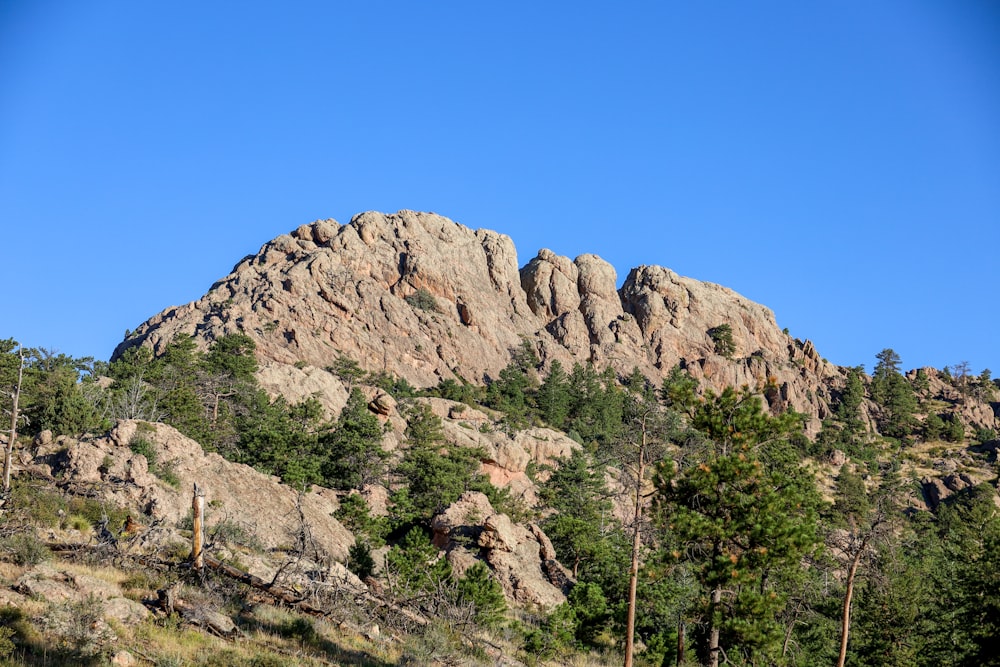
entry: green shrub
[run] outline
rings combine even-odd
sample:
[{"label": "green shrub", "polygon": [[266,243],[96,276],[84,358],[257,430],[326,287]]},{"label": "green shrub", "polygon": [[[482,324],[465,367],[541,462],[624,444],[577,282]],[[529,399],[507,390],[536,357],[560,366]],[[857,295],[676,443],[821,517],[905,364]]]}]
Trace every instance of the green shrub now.
[{"label": "green shrub", "polygon": [[15,634],[15,629],[4,626],[0,628],[0,658],[7,658],[14,652],[15,648],[12,638]]},{"label": "green shrub", "polygon": [[160,461],[155,447],[149,440],[136,434],[130,441],[129,446],[132,452],[145,457],[149,472],[172,487],[176,488],[180,487],[180,480],[176,472],[176,460]]},{"label": "green shrub", "polygon": [[35,565],[48,559],[51,555],[44,543],[33,533],[19,533],[3,538],[0,542],[0,551],[4,552],[7,559],[21,566]]},{"label": "green shrub", "polygon": [[432,312],[436,312],[439,310],[437,302],[432,293],[424,287],[420,287],[412,294],[403,299],[412,307],[421,310]]},{"label": "green shrub", "polygon": [[27,519],[44,526],[52,528],[59,527],[67,510],[66,499],[58,492],[37,484],[29,483],[25,484],[19,483],[12,486],[12,496],[11,505],[15,508],[24,512]]},{"label": "green shrub", "polygon": [[70,515],[76,515],[86,518],[94,528],[99,525],[106,519],[111,528],[116,529],[123,524],[129,512],[123,508],[100,501],[96,499],[79,496],[72,496],[67,503],[67,510]]},{"label": "green shrub", "polygon": [[474,619],[478,624],[489,627],[495,626],[503,619],[506,608],[506,601],[501,586],[492,575],[488,567],[481,562],[477,562],[466,570],[464,574],[457,582],[458,602],[471,604],[474,610]]},{"label": "green shrub", "polygon": [[724,323],[710,329],[707,332],[714,344],[715,352],[720,355],[727,358],[731,358],[736,349],[731,326]]},{"label": "green shrub", "polygon": [[265,548],[257,536],[245,526],[234,521],[226,519],[217,523],[210,529],[209,533],[212,541],[221,541],[229,544],[243,547],[255,551],[262,552]]},{"label": "green shrub", "polygon": [[174,488],[179,488],[181,481],[176,472],[177,461],[172,459],[158,464],[151,472],[157,477],[169,485]]},{"label": "green shrub", "polygon": [[374,573],[375,563],[371,553],[370,547],[364,542],[359,541],[350,547],[349,552],[348,569],[361,579],[363,580],[369,577]]},{"label": "green shrub", "polygon": [[158,458],[156,450],[152,443],[146,438],[136,435],[130,440],[129,447],[133,453],[141,455],[145,457],[148,465],[151,470],[156,465]]},{"label": "green shrub", "polygon": [[83,516],[78,514],[73,514],[68,517],[66,524],[72,529],[82,532],[89,530],[92,526],[90,520]]}]

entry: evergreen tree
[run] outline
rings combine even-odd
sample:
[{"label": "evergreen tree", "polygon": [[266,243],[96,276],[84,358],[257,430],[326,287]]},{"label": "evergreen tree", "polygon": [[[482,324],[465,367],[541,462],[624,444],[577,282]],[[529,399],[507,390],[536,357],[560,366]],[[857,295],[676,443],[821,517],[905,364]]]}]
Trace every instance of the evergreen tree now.
[{"label": "evergreen tree", "polygon": [[397,525],[408,525],[412,523],[428,523],[433,516],[454,502],[463,492],[471,490],[486,492],[491,485],[478,471],[482,452],[453,445],[445,442],[440,420],[426,404],[418,404],[408,412],[407,448],[401,461],[394,471],[402,485],[392,496],[393,505],[392,510]]},{"label": "evergreen tree", "polygon": [[539,496],[546,506],[556,511],[542,521],[542,527],[552,542],[560,562],[569,565],[575,578],[587,575],[586,564],[601,558],[606,547],[604,543],[604,532],[613,524],[610,497],[601,467],[595,467],[586,453],[581,449],[575,449],[570,456],[559,461],[547,480],[540,485]]},{"label": "evergreen tree", "polygon": [[599,375],[591,365],[584,366],[577,363],[573,368],[569,378],[570,392],[570,415],[566,425],[567,429],[578,434],[583,442],[597,446],[612,442],[617,436],[621,428],[623,416],[624,393],[617,385],[613,370],[609,368]]},{"label": "evergreen tree", "polygon": [[881,434],[896,438],[902,438],[911,434],[917,424],[913,415],[917,407],[916,397],[912,387],[900,372],[900,357],[892,350],[887,348],[877,355],[878,362],[872,380],[872,397],[882,410],[878,423]]},{"label": "evergreen tree", "polygon": [[705,630],[699,649],[707,665],[718,666],[723,651],[734,661],[738,655],[749,662],[773,662],[780,653],[783,634],[778,618],[787,597],[779,587],[782,578],[799,569],[802,558],[817,547],[815,508],[818,502],[813,480],[790,459],[780,444],[801,426],[794,414],[773,418],[762,412],[760,400],[748,391],[728,388],[718,395],[706,391],[705,401],[694,408],[691,425],[709,444],[703,455],[686,459],[684,467],[664,464],[657,485],[664,522],[663,530],[680,545],[677,557],[691,560],[696,578],[708,595],[703,614]]},{"label": "evergreen tree", "polygon": [[360,488],[367,484],[378,482],[384,474],[385,461],[388,455],[380,446],[383,430],[378,418],[368,410],[364,396],[358,388],[352,388],[347,402],[332,429],[319,437],[319,446],[324,452],[321,471],[324,485],[339,489]]},{"label": "evergreen tree", "polygon": [[494,627],[502,620],[507,608],[506,601],[502,588],[487,566],[482,561],[477,561],[464,572],[457,582],[457,601],[459,605],[467,605],[471,607],[474,622],[485,627]]},{"label": "evergreen tree", "polygon": [[[299,489],[321,483],[323,479],[321,468],[325,458],[318,445],[319,419],[311,409],[297,410],[295,406],[290,406],[280,397],[271,402],[263,391],[257,390],[252,397],[253,401],[247,413],[238,419],[239,443],[232,451],[223,452],[233,460],[250,465],[264,472],[279,476],[284,483]],[[292,418],[296,412],[307,412],[314,415],[314,419]]]},{"label": "evergreen tree", "polygon": [[27,350],[26,364],[22,398],[24,408],[22,412],[26,419],[24,433],[35,435],[44,430],[50,430],[55,435],[77,435],[106,426],[94,404],[85,397],[81,385],[81,375],[91,370],[94,361],[90,358],[77,359],[40,348]]},{"label": "evergreen tree", "polygon": [[688,414],[697,403],[698,382],[678,364],[673,366],[664,380],[661,389],[661,399],[665,406]]},{"label": "evergreen tree", "polygon": [[570,412],[571,400],[569,379],[559,360],[554,360],[552,364],[548,375],[538,390],[537,401],[540,414],[543,420],[553,428],[562,429],[565,425]]}]

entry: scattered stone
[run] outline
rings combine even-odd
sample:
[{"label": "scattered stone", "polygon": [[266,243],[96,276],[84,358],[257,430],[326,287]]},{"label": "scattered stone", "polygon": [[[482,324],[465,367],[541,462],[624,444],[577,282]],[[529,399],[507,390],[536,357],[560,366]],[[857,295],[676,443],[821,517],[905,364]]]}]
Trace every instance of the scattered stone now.
[{"label": "scattered stone", "polygon": [[114,620],[124,625],[131,626],[139,624],[150,616],[150,611],[141,603],[122,597],[117,597],[106,600],[103,605],[105,618]]},{"label": "scattered stone", "polygon": [[110,661],[112,667],[131,667],[140,664],[138,660],[127,650],[120,650],[113,655]]}]

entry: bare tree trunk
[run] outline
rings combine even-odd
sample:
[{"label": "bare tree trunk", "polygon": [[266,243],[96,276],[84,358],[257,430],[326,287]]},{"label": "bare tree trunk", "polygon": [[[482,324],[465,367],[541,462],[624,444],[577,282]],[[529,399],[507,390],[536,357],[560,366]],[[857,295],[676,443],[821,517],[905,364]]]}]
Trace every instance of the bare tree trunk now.
[{"label": "bare tree trunk", "polygon": [[678,614],[678,624],[677,655],[677,659],[676,664],[679,666],[683,664],[685,655],[685,636],[686,626],[680,614]]},{"label": "bare tree trunk", "polygon": [[23,377],[24,364],[25,360],[23,346],[19,346],[19,350],[20,362],[17,383],[13,395],[13,403],[11,413],[11,424],[9,437],[5,448],[4,457],[3,480],[3,494],[5,498],[9,493],[10,489],[12,458],[12,451],[17,435],[18,409],[19,399]]},{"label": "bare tree trunk", "polygon": [[716,611],[721,604],[722,598],[722,589],[717,587],[712,590],[711,597],[711,602],[709,611],[710,619],[710,627],[708,651],[708,667],[718,667],[719,663],[720,649],[720,631],[714,617]]},{"label": "bare tree trunk", "polygon": [[205,495],[203,489],[202,491],[195,482],[194,487],[192,505],[193,513],[192,560],[193,568],[197,571],[201,571],[204,566],[203,544],[204,542],[204,513]]},{"label": "bare tree trunk", "polygon": [[852,559],[847,578],[847,586],[843,605],[841,635],[839,654],[837,663],[837,667],[844,667],[846,658],[849,634],[852,599],[857,570],[866,546],[865,540],[857,551]]},{"label": "bare tree trunk", "polygon": [[635,488],[633,539],[630,570],[624,667],[632,667],[633,662],[637,580],[641,539],[641,521],[643,512],[642,501],[642,483],[645,471],[645,452],[646,444],[645,421],[643,425],[642,440],[638,455],[638,465],[636,473]]}]

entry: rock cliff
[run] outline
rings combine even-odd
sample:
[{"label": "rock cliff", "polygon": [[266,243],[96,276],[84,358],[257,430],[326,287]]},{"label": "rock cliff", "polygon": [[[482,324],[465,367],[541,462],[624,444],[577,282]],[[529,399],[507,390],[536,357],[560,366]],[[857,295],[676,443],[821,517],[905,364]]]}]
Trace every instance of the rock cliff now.
[{"label": "rock cliff", "polygon": [[[455,376],[482,383],[497,375],[525,341],[534,349],[546,368],[555,359],[566,365],[589,361],[600,369],[610,367],[623,376],[637,368],[657,383],[678,362],[709,388],[746,384],[760,390],[774,411],[791,407],[810,416],[813,432],[828,410],[831,393],[843,379],[841,370],[821,359],[811,343],[796,340],[780,330],[771,311],[722,286],[685,278],[657,265],[632,269],[619,289],[615,269],[596,255],[586,254],[572,260],[543,249],[521,269],[511,238],[493,231],[473,230],[436,214],[402,211],[395,214],[361,213],[345,226],[329,219],[302,226],[265,244],[257,254],[244,258],[199,301],[166,310],[148,320],[117,348],[115,357],[130,346],[145,344],[159,351],[178,334],[191,334],[203,344],[222,334],[241,332],[254,338],[262,369],[259,379],[268,390],[294,399],[315,394],[333,412],[343,404],[347,394],[335,377],[323,370],[341,355],[355,359],[366,370],[387,372],[424,387]],[[732,330],[733,350],[720,355],[709,331],[724,324]]]}]

